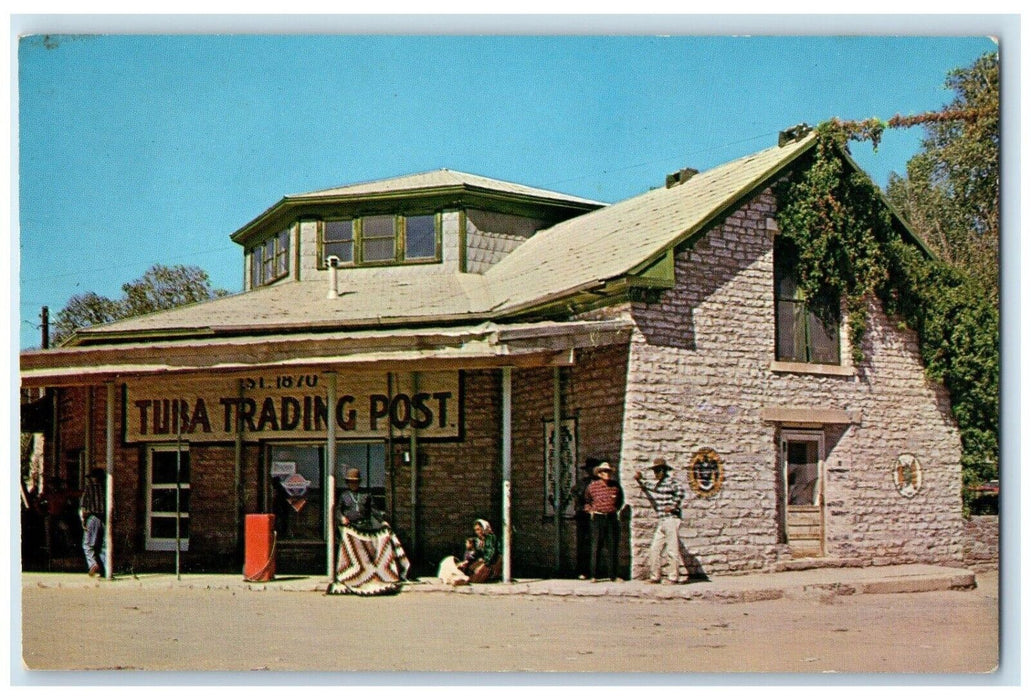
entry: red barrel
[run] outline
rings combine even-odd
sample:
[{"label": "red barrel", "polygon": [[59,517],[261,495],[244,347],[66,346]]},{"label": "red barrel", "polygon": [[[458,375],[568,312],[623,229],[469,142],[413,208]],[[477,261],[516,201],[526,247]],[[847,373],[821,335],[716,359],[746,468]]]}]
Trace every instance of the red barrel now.
[{"label": "red barrel", "polygon": [[243,573],[245,581],[269,581],[273,579],[275,574],[275,533],[274,524],[275,516],[271,514],[247,514],[245,518],[245,557]]}]

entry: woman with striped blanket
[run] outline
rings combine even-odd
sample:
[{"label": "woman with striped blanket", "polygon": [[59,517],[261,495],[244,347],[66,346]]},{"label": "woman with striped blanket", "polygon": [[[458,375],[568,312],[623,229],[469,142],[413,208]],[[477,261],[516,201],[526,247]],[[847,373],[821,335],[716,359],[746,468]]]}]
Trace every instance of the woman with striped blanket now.
[{"label": "woman with striped blanket", "polygon": [[326,591],[330,594],[382,595],[399,592],[402,583],[407,577],[409,562],[400,542],[380,513],[372,508],[369,493],[359,492],[360,474],[357,469],[349,469],[345,478],[346,489],[337,500],[336,514],[339,536],[335,578]]}]

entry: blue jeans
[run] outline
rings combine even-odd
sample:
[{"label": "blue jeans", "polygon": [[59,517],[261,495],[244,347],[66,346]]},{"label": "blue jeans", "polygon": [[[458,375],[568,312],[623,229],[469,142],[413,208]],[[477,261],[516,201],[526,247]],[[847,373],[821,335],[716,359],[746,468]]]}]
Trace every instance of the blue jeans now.
[{"label": "blue jeans", "polygon": [[106,546],[106,539],[104,535],[104,524],[98,516],[91,514],[86,517],[83,534],[82,547],[85,557],[88,570],[99,565],[106,574],[107,557]]}]

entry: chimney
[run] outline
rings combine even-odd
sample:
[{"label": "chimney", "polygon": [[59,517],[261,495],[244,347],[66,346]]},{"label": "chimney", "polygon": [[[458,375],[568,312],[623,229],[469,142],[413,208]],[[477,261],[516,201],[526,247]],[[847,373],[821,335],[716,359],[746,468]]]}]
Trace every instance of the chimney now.
[{"label": "chimney", "polygon": [[327,258],[327,264],[330,270],[329,284],[329,288],[327,292],[327,299],[335,299],[339,296],[338,287],[338,273],[339,257],[332,255]]},{"label": "chimney", "polygon": [[684,168],[676,172],[666,176],[666,188],[668,189],[684,183],[700,172],[696,169],[690,168]]},{"label": "chimney", "polygon": [[788,144],[799,141],[813,130],[804,122],[782,131],[778,135],[778,147],[783,147]]}]

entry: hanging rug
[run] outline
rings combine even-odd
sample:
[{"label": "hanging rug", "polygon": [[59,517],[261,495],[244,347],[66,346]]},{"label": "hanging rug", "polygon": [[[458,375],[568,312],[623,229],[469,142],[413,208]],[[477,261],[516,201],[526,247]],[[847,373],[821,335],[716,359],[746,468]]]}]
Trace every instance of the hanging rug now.
[{"label": "hanging rug", "polygon": [[400,590],[402,583],[406,579],[410,563],[399,540],[390,528],[385,526],[372,530],[359,530],[346,525],[339,527],[339,540],[335,581],[328,586],[326,593],[330,595],[352,594],[364,596],[397,594]]}]

